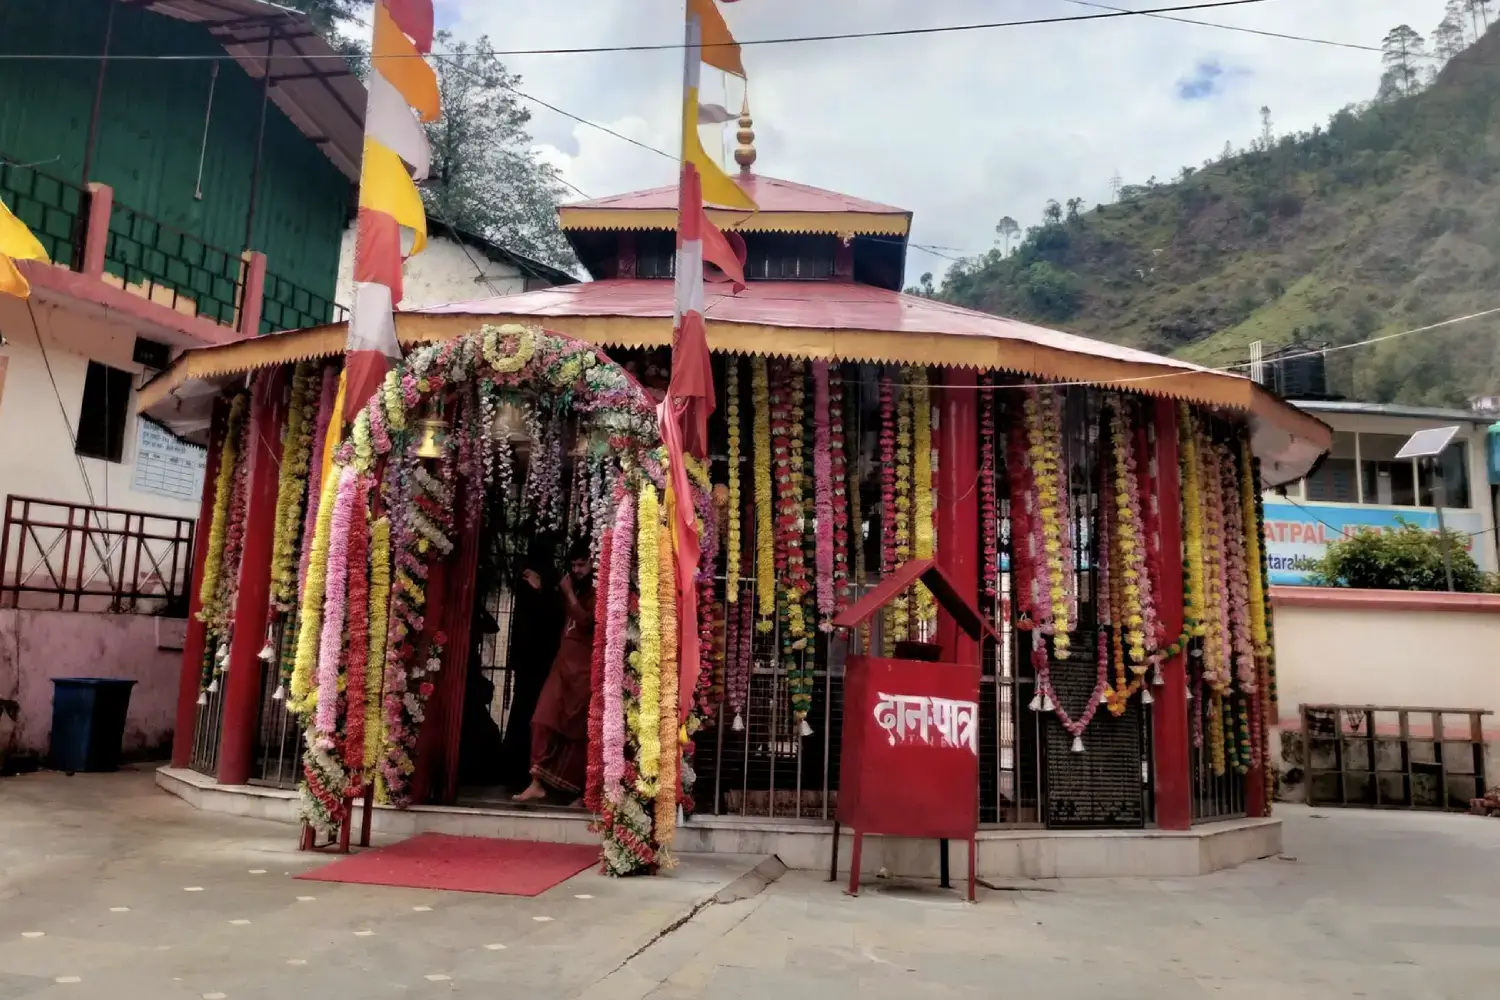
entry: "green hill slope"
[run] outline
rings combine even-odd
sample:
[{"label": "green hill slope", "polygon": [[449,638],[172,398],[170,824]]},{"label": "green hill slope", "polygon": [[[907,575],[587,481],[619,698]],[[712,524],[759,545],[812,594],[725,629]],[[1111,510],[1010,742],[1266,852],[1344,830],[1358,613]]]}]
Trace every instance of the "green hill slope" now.
[{"label": "green hill slope", "polygon": [[[1499,27],[1450,60],[1430,86],[1412,95],[1340,112],[1313,132],[1262,142],[1168,183],[1123,188],[1119,201],[1084,212],[1050,203],[1047,217],[1007,256],[998,250],[953,266],[935,295],[957,304],[1046,323],[1093,336],[1213,365],[1245,361],[1251,341],[1262,340],[1268,351],[1293,342],[1348,343],[1500,306],[1500,31]],[[1470,395],[1500,389],[1500,315],[1329,356],[1331,389],[1357,398],[1437,405],[1462,403]]]}]

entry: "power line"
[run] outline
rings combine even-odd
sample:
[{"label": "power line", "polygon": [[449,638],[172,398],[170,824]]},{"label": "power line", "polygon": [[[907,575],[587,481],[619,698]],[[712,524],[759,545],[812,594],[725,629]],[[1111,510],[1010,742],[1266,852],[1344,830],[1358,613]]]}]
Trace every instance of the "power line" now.
[{"label": "power line", "polygon": [[[1268,2],[1270,0],[1203,0],[1195,3],[1135,10],[1109,8],[1099,13],[938,26],[778,37],[701,45],[704,49],[737,45],[742,48],[820,42],[950,34],[1006,28],[1108,20],[1126,17],[1163,15],[1180,12],[1243,6]],[[556,55],[572,55],[635,52],[680,51],[685,47],[682,42],[648,44],[557,48],[475,50],[464,53],[428,53],[430,57],[439,60],[462,57]],[[234,59],[227,54],[111,54],[110,61],[167,61],[192,62]],[[0,61],[99,61],[100,55],[76,53],[0,53]],[[262,62],[293,61],[346,60],[344,53],[271,55],[260,57]],[[392,56],[381,58],[426,58],[420,53],[414,55]]]},{"label": "power line", "polygon": [[1181,17],[1159,12],[1135,11],[1089,0],[1063,0],[1076,5],[1123,13],[1137,13],[1154,18],[1188,24],[1215,28],[1286,40],[1291,40],[1342,48],[1379,53],[1383,51],[1380,47],[1311,37],[1300,35],[1219,23]]}]

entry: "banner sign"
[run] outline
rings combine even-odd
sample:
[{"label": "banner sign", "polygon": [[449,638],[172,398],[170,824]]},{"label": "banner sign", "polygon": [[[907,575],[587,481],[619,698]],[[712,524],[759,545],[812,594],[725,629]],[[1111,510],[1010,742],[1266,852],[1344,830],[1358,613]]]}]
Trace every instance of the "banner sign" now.
[{"label": "banner sign", "polygon": [[[1402,520],[1433,532],[1437,530],[1436,513],[1431,509],[1367,506],[1306,506],[1270,498],[1264,502],[1266,542],[1271,584],[1281,585],[1307,584],[1311,566],[1323,556],[1329,543],[1359,531],[1383,531],[1397,529]],[[1445,527],[1466,535],[1464,546],[1481,569],[1493,571],[1495,567],[1494,538],[1485,529],[1482,513],[1478,511],[1451,511],[1444,509]]]}]

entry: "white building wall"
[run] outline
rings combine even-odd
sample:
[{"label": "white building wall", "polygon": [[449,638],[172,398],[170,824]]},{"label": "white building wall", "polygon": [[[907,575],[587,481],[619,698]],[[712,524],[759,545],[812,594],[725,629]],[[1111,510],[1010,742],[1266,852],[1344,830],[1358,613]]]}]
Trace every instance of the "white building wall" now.
[{"label": "white building wall", "polygon": [[[464,245],[438,231],[429,232],[428,245],[422,253],[410,259],[404,269],[404,297],[399,308],[409,310],[430,306],[520,293],[527,290],[526,279],[519,269],[509,263],[492,261],[479,250]],[[336,296],[339,305],[349,308],[353,300],[353,268],[356,230],[352,227],[343,236]]]},{"label": "white building wall", "polygon": [[[65,312],[38,309],[42,345],[30,324],[8,324],[4,332],[7,343],[0,351],[6,359],[6,374],[0,390],[0,495],[18,495],[192,518],[198,515],[198,500],[178,500],[134,488],[140,424],[133,397],[127,408],[122,461],[117,463],[75,455],[72,441],[82,403],[87,366],[90,359],[136,374],[135,386],[141,385],[142,367],[132,361],[133,337],[103,334],[99,325],[91,325],[86,339],[70,331]],[[203,450],[193,449],[195,459]]]}]

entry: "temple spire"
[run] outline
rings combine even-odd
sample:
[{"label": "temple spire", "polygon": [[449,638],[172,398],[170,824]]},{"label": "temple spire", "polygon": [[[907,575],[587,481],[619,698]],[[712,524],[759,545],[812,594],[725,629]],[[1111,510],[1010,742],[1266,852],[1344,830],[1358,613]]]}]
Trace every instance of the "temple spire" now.
[{"label": "temple spire", "polygon": [[736,138],[739,145],[735,148],[734,159],[739,164],[741,174],[749,175],[757,157],[757,151],[754,144],[755,134],[749,107],[747,91],[743,99]]}]

